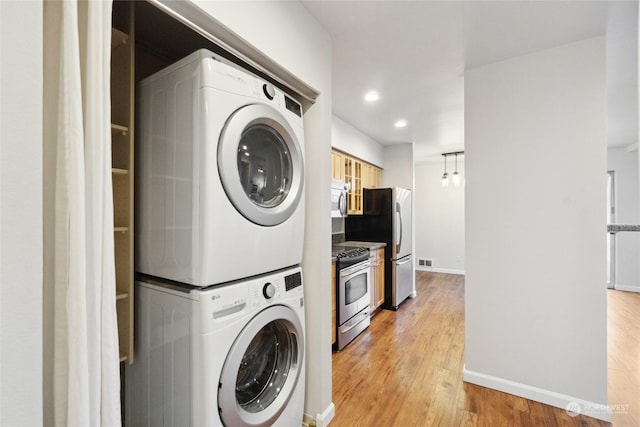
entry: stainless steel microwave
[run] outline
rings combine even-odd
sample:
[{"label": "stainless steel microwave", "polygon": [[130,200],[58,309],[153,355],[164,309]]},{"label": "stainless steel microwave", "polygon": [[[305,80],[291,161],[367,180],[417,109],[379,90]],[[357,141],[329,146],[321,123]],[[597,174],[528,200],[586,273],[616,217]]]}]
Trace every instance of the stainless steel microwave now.
[{"label": "stainless steel microwave", "polygon": [[331,191],[331,217],[346,217],[348,209],[348,194],[349,184],[343,181],[336,180],[332,180]]}]

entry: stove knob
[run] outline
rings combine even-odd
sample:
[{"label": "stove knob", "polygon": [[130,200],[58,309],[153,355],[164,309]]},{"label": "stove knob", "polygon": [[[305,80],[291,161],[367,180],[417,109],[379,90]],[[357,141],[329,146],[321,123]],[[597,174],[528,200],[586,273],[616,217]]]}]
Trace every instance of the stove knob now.
[{"label": "stove knob", "polygon": [[263,84],[263,91],[265,95],[269,100],[273,100],[275,96],[275,90],[273,86],[269,84]]},{"label": "stove knob", "polygon": [[263,294],[266,299],[270,299],[275,295],[275,291],[276,291],[275,287],[272,283],[268,282],[263,287]]}]

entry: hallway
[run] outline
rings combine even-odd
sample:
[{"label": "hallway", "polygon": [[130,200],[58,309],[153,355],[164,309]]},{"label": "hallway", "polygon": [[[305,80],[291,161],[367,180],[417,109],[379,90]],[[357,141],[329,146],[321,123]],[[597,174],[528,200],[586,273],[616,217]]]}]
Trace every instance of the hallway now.
[{"label": "hallway", "polygon": [[[583,416],[572,417],[564,410],[493,390],[465,383],[461,380],[464,360],[464,276],[425,272],[417,272],[416,285],[419,297],[404,303],[398,312],[382,310],[373,317],[370,328],[342,351],[333,355],[333,401],[336,406],[336,415],[330,426],[344,427],[382,425],[395,426],[607,426],[611,424]],[[633,380],[640,379],[638,359],[638,336],[633,339],[625,334],[610,333],[609,364],[609,403],[629,402],[629,413],[613,413],[613,426],[638,427],[637,416],[640,388]],[[620,324],[640,324],[637,316],[635,323],[627,317],[634,313],[627,308],[631,305],[640,306],[640,294],[620,293],[609,300],[609,328],[619,328]]]}]

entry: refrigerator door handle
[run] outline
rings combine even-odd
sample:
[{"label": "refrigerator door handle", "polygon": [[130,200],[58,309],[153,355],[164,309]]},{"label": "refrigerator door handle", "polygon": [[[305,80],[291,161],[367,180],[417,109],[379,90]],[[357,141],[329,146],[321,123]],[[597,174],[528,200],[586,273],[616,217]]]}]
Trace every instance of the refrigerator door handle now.
[{"label": "refrigerator door handle", "polygon": [[396,262],[397,267],[398,266],[403,265],[407,263],[411,262],[411,256],[408,256],[406,260]]},{"label": "refrigerator door handle", "polygon": [[399,230],[398,231],[396,247],[396,254],[399,254],[402,242],[403,229],[402,224],[402,219],[400,203],[396,201],[396,210],[397,218],[398,222],[397,222]]}]

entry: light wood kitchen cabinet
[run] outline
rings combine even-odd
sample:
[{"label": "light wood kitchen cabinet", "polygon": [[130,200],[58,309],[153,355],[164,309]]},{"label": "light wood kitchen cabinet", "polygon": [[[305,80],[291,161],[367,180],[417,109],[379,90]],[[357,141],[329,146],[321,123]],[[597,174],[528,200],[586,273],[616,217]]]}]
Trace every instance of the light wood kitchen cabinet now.
[{"label": "light wood kitchen cabinet", "polygon": [[349,199],[348,212],[349,215],[361,215],[363,212],[363,188],[379,188],[381,184],[381,174],[382,170],[376,166],[358,159],[336,150],[332,150],[332,179],[341,180],[347,182],[350,186],[348,194]]},{"label": "light wood kitchen cabinet", "polygon": [[365,163],[363,167],[364,169],[362,184],[363,188],[380,188],[381,184],[381,169],[371,164]]},{"label": "light wood kitchen cabinet", "polygon": [[332,179],[343,181],[345,180],[345,162],[344,155],[340,152],[333,150],[332,153]]},{"label": "light wood kitchen cabinet", "polygon": [[114,237],[116,285],[116,304],[119,341],[120,360],[132,364],[134,359],[134,232],[134,210],[133,206],[134,194],[134,66],[133,14],[131,8],[127,8],[116,24],[120,29],[112,28],[111,53],[111,100],[112,172],[114,223]]},{"label": "light wood kitchen cabinet", "polygon": [[371,314],[384,303],[384,248],[379,248],[370,251],[371,271],[372,275],[371,280]]},{"label": "light wood kitchen cabinet", "polygon": [[345,156],[345,181],[350,183],[350,188],[348,193],[349,197],[348,212],[349,215],[360,215],[363,213],[362,196],[362,162],[351,157]]},{"label": "light wood kitchen cabinet", "polygon": [[331,270],[331,285],[330,283],[331,289],[331,340],[332,346],[336,341],[336,262],[333,260]]}]

